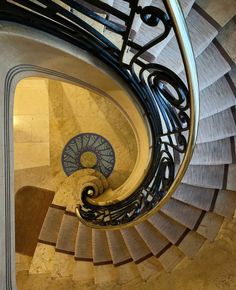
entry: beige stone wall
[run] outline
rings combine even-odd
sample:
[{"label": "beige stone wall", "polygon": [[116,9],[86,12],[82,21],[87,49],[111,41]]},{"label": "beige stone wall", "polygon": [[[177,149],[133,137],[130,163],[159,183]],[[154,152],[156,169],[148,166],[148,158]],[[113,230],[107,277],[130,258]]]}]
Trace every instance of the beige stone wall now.
[{"label": "beige stone wall", "polygon": [[51,168],[54,175],[62,171],[61,159],[61,155],[64,147],[69,140],[76,135],[87,132],[99,134],[107,139],[111,144],[115,152],[116,158],[115,166],[113,171],[109,178],[110,186],[114,189],[121,185],[130,175],[134,167],[137,156],[137,146],[135,136],[129,123],[117,107],[109,99],[86,89],[66,83],[50,80],[49,83],[49,98],[50,120],[50,158]]},{"label": "beige stone wall", "polygon": [[49,115],[47,79],[31,78],[27,78],[21,81],[20,81],[16,88],[14,102],[14,114],[13,118],[14,132],[14,166],[15,170],[19,170],[23,169],[49,165]]}]

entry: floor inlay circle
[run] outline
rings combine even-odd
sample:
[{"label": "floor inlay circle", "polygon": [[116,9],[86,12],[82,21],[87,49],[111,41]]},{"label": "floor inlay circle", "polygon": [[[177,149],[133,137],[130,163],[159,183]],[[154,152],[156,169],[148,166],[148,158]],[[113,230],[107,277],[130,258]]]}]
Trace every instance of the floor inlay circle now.
[{"label": "floor inlay circle", "polygon": [[88,168],[93,168],[98,171],[102,173],[106,178],[112,173],[115,163],[115,153],[109,141],[100,135],[93,133],[83,133],[74,137],[66,144],[62,153],[62,164],[64,172],[69,176],[76,171],[81,169]]}]

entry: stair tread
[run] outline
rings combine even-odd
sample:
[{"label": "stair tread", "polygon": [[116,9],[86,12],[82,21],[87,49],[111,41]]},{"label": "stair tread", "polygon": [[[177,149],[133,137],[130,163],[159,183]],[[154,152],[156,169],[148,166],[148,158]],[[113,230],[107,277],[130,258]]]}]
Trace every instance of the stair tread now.
[{"label": "stair tread", "polygon": [[235,191],[236,189],[236,164],[232,164],[228,166],[227,179],[226,186],[225,188],[229,190]]},{"label": "stair tread", "polygon": [[44,222],[39,235],[39,240],[43,242],[51,243],[52,244],[56,244],[57,239],[59,232],[61,224],[64,214],[65,210],[57,208],[50,206],[45,217]]},{"label": "stair tread", "polygon": [[115,230],[117,231],[107,231],[106,233],[111,255],[113,262],[114,265],[119,265],[126,262],[131,261],[132,261],[132,259],[124,241],[124,240],[119,230]]},{"label": "stair tread", "polygon": [[75,258],[76,260],[85,261],[91,261],[93,260],[92,245],[92,229],[86,226],[81,223],[79,223],[79,226],[76,239],[75,248]]},{"label": "stair tread", "polygon": [[236,131],[235,116],[234,107],[228,109],[211,116],[207,118],[200,120],[199,125],[198,135],[197,139],[197,143],[203,143],[215,141],[222,139],[228,138],[232,136],[236,136]]},{"label": "stair tread", "polygon": [[144,281],[149,281],[154,279],[162,272],[163,268],[161,264],[156,257],[151,257],[141,262],[143,263],[138,264],[137,267],[139,271],[140,275]]},{"label": "stair tread", "polygon": [[217,188],[222,189],[223,187],[224,178],[225,166],[223,165],[207,165],[209,166],[203,165],[190,165],[187,170],[182,182],[185,183],[195,186],[203,187],[208,188]]},{"label": "stair tread", "polygon": [[227,218],[232,218],[234,211],[236,207],[236,192],[227,190],[222,190],[198,187],[185,184],[181,184],[175,192],[173,198],[181,201],[187,204],[193,205],[193,206],[206,211],[212,211],[219,215],[223,216]]},{"label": "stair tread", "polygon": [[[211,43],[196,59],[196,64],[198,73],[199,87],[200,91],[204,90],[206,88],[211,85],[230,71],[231,68],[229,64],[222,55],[214,43]],[[186,84],[186,76],[184,72],[182,71],[179,75],[179,76]]]},{"label": "stair tread", "polygon": [[210,86],[200,92],[200,119],[206,118],[216,114],[229,108],[236,105],[236,100],[235,95],[231,87],[232,80],[231,79],[230,80],[228,75],[226,75],[221,78],[215,82]]},{"label": "stair tread", "polygon": [[142,223],[137,225],[136,228],[136,229],[142,238],[153,254],[154,256],[158,256],[160,252],[161,252],[169,245],[169,241],[159,233],[153,225],[146,221]]},{"label": "stair tread", "polygon": [[79,223],[77,217],[73,215],[65,214],[64,214],[58,236],[56,246],[56,250],[58,251],[62,251],[66,253],[74,254],[76,237],[78,229],[78,225]]},{"label": "stair tread", "polygon": [[212,188],[233,190],[233,192],[236,188],[235,168],[236,164],[231,164],[227,165],[191,165],[189,166],[185,175],[182,181],[185,184],[189,184],[195,186],[203,187],[208,188]]},{"label": "stair tread", "polygon": [[[199,14],[196,10],[192,9],[186,19],[186,23],[188,28],[190,37],[192,44],[195,57],[199,56],[208,46],[215,37],[217,35],[217,31],[215,27],[211,25],[208,21]],[[165,48],[158,56],[156,62],[166,66],[178,74],[183,70],[184,66],[176,38],[174,36]]]},{"label": "stair tread", "polygon": [[[130,37],[132,39],[134,38],[136,34],[139,30],[142,24],[142,20],[139,14],[136,14],[133,21],[131,30]],[[152,0],[139,0],[139,6],[146,7],[144,6],[149,6],[152,2]]]},{"label": "stair tread", "polygon": [[214,196],[215,190],[213,189],[207,188],[203,188],[198,186],[194,186],[186,184],[180,184],[180,185],[174,193],[172,197],[183,202],[191,205],[195,207],[206,211],[210,210],[211,206]]},{"label": "stair tread", "polygon": [[93,257],[93,261],[94,265],[110,264],[112,263],[112,259],[108,243],[106,233],[105,231],[95,230],[97,229],[92,229],[92,241]]},{"label": "stair tread", "polygon": [[235,191],[221,190],[218,193],[218,194],[214,207],[213,211],[219,215],[223,216],[229,219],[233,218],[234,213],[236,206],[236,193]]},{"label": "stair tread", "polygon": [[228,55],[231,59],[234,64],[236,63],[236,54],[235,50],[236,36],[236,17],[234,16],[220,31],[219,35],[217,36],[217,40],[224,49]]},{"label": "stair tread", "polygon": [[173,219],[177,221],[186,227],[190,229],[194,229],[201,215],[202,211],[199,209],[186,204],[180,201],[172,199],[170,199],[161,209],[162,212],[169,216]]},{"label": "stair tread", "polygon": [[148,219],[151,224],[167,239],[172,243],[174,244],[178,242],[178,241],[182,236],[186,230],[186,227],[185,227],[172,219],[164,214],[160,212],[157,212],[156,214],[152,216]]},{"label": "stair tread", "polygon": [[[115,0],[114,2],[113,0],[112,7],[128,15],[129,11],[130,11],[129,4],[130,3],[120,0]],[[114,22],[116,23],[124,26],[125,25],[124,21],[118,18],[111,14],[109,16],[109,20]]]},{"label": "stair tread", "polygon": [[185,255],[190,258],[194,257],[204,243],[205,242],[205,238],[201,236],[201,235],[194,231],[190,231],[180,243],[178,246],[178,247],[184,254]]},{"label": "stair tread", "polygon": [[162,266],[165,270],[165,271],[170,272],[179,264],[184,257],[183,253],[175,246],[171,246],[165,253],[158,258]]},{"label": "stair tread", "polygon": [[147,258],[148,256],[149,258],[152,254],[151,252],[143,240],[134,227],[130,227],[132,228],[122,229],[121,232],[127,247],[129,251],[131,256],[136,263],[138,263]]},{"label": "stair tread", "polygon": [[229,164],[233,162],[231,149],[233,145],[235,148],[234,140],[233,142],[231,138],[228,138],[215,141],[211,142],[197,144],[195,147],[192,158],[190,164],[193,165],[214,165]]},{"label": "stair tread", "polygon": [[229,76],[232,81],[233,87],[234,92],[236,93],[236,88],[235,90],[236,84],[236,66],[233,66],[231,69],[230,73],[229,71]]},{"label": "stair tread", "polygon": [[[227,0],[223,1],[219,0],[207,0],[209,1],[201,0],[197,0],[197,4],[204,10],[216,21],[222,26],[223,26],[236,14],[236,10],[235,1],[233,0]],[[221,12],[223,11],[224,13]]]},{"label": "stair tread", "polygon": [[118,284],[121,285],[125,285],[130,284],[137,283],[142,281],[141,278],[139,271],[136,264],[134,262],[130,262],[119,266],[118,268],[117,266],[118,280]]},{"label": "stair tread", "polygon": [[206,212],[197,230],[197,234],[198,233],[210,241],[214,241],[219,231],[224,219],[223,217],[211,212]]}]

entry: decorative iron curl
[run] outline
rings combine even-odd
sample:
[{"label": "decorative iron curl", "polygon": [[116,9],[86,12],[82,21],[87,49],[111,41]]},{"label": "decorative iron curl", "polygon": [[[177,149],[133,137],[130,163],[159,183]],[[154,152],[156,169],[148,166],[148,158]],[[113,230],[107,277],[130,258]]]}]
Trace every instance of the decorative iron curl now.
[{"label": "decorative iron curl", "polygon": [[110,226],[115,226],[129,223],[133,221],[138,217],[153,209],[156,205],[161,200],[172,183],[174,178],[174,164],[173,159],[169,151],[165,149],[159,151],[160,157],[157,163],[157,170],[153,174],[151,179],[146,186],[142,186],[137,190],[129,197],[125,200],[117,203],[113,205],[103,206],[97,206],[90,204],[88,200],[89,196],[84,191],[81,198],[83,205],[78,205],[76,213],[79,217],[88,222],[92,222],[94,225],[98,225],[103,227]]},{"label": "decorative iron curl", "polygon": [[[156,7],[152,6],[147,6],[142,9],[139,7],[137,12],[139,13],[142,20],[146,25],[153,27],[160,25],[160,21],[162,23],[164,27],[164,31],[159,35],[141,47],[139,47],[139,49],[134,55],[130,62],[129,66],[131,71],[133,75],[135,75],[134,68],[135,68],[134,64],[139,62],[139,58],[151,48],[155,46],[162,41],[168,36],[170,32],[172,27],[171,20],[168,14],[162,10]],[[131,44],[131,48],[132,46],[132,42]]]}]

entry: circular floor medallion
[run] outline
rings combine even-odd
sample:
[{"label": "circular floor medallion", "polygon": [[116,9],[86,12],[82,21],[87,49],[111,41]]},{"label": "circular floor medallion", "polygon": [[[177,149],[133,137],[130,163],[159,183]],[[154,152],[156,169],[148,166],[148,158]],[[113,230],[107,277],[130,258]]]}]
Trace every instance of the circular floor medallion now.
[{"label": "circular floor medallion", "polygon": [[110,175],[113,170],[115,163],[115,154],[113,149],[111,145],[108,140],[101,136],[97,134],[91,133],[83,133],[74,137],[66,144],[62,153],[62,164],[64,171],[68,176],[74,173],[75,171],[86,168],[92,168],[102,173],[106,178]]}]

